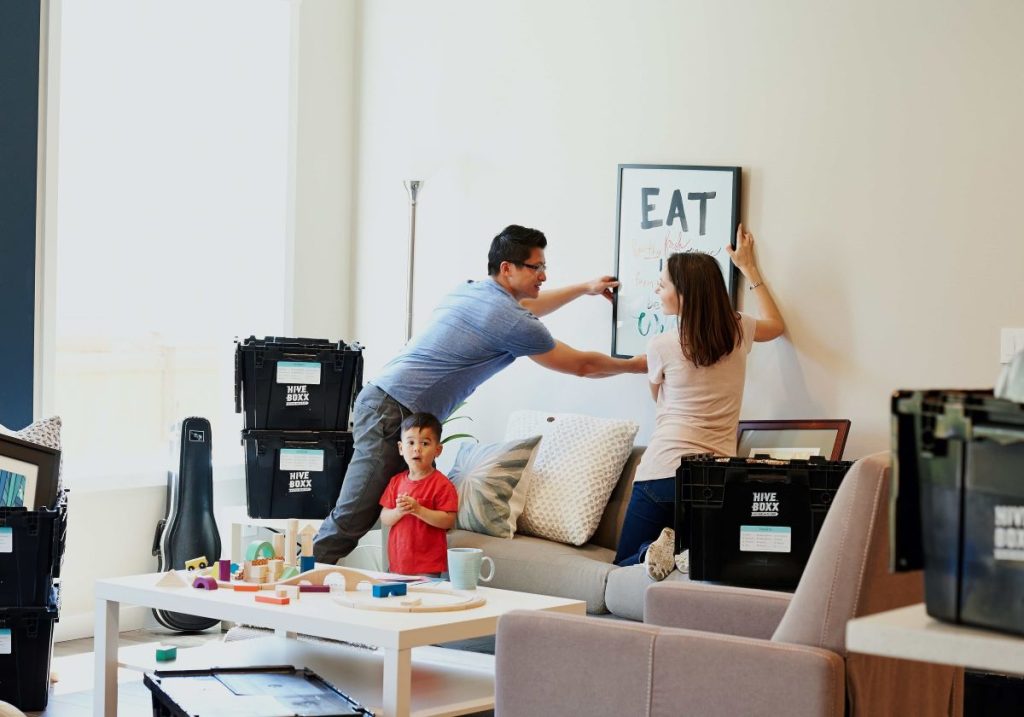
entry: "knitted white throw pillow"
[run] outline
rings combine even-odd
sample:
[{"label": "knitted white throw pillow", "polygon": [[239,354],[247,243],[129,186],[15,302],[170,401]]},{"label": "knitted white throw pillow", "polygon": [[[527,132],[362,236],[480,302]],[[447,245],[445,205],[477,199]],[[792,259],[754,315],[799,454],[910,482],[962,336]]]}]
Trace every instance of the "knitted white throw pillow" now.
[{"label": "knitted white throw pillow", "polygon": [[579,546],[586,543],[597,529],[608,500],[632,448],[639,425],[634,421],[593,417],[579,414],[551,414],[535,411],[518,411],[511,414],[508,420],[505,439],[509,440],[536,435],[544,436],[532,466],[525,508],[519,520],[516,532]]}]

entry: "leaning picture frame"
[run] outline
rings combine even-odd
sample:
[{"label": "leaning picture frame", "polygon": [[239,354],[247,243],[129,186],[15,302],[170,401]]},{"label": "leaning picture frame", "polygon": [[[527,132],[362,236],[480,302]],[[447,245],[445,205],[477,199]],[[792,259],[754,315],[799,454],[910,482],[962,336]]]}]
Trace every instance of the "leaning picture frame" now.
[{"label": "leaning picture frame", "polygon": [[821,419],[817,420],[748,420],[739,422],[737,433],[737,456],[747,458],[762,456],[779,459],[805,459],[820,457],[832,461],[842,460],[851,422],[847,419]]},{"label": "leaning picture frame", "polygon": [[738,273],[724,247],[734,246],[740,208],[741,168],[725,166],[620,164],[618,168],[615,274],[620,284],[613,297],[612,356],[629,357],[644,354],[648,340],[661,333],[675,330],[676,316],[664,316],[655,291],[665,262],[671,254],[681,252],[702,252],[713,256],[721,268],[726,287],[735,308]]},{"label": "leaning picture frame", "polygon": [[55,503],[58,483],[58,475],[60,460],[60,451],[0,433],[0,508],[21,507],[31,510],[50,507]]}]

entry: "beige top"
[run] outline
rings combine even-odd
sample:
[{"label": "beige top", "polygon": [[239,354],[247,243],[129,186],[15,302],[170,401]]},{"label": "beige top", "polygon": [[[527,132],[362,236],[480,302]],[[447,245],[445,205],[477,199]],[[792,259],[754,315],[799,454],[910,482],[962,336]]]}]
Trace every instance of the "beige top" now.
[{"label": "beige top", "polygon": [[741,313],[741,344],[712,366],[698,367],[684,357],[677,333],[673,331],[658,335],[649,342],[647,352],[649,382],[661,385],[656,405],[655,428],[636,472],[635,481],[660,479],[674,476],[683,456],[711,452],[721,456],[734,456],[736,449],[736,434],[744,388],[746,360],[752,347],[756,318]]}]

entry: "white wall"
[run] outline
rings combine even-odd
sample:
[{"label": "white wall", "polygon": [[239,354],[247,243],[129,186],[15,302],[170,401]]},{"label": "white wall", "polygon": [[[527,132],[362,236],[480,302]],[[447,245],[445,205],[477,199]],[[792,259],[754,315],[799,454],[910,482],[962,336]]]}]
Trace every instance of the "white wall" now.
[{"label": "white wall", "polygon": [[[457,282],[484,274],[488,240],[507,223],[522,223],[547,232],[550,285],[575,281],[613,270],[617,163],[740,165],[744,168],[742,217],[757,235],[762,269],[789,323],[786,339],[756,347],[749,366],[744,418],[848,417],[854,421],[846,457],[888,448],[889,393],[897,387],[993,386],[998,370],[998,327],[1024,325],[1020,279],[1024,250],[1016,215],[1024,120],[1024,47],[1016,37],[1024,22],[1024,5],[1014,0],[827,3],[799,0],[782,3],[582,0],[424,3],[375,0],[362,4],[354,335],[366,345],[369,377],[403,345],[407,204],[402,179],[425,179],[418,216],[415,326],[423,327],[432,305]],[[641,376],[592,381],[551,374],[522,360],[478,390],[467,408],[480,438],[498,438],[510,409],[533,408],[638,418],[644,441],[652,424],[652,406]],[[609,350],[610,307],[587,297],[546,320],[556,336],[579,348]]]},{"label": "white wall", "polygon": [[[293,291],[292,322],[293,335],[350,340],[350,287],[354,144],[355,130],[356,3],[331,0],[305,0],[294,5],[293,61],[294,94],[292,108],[295,131],[292,204],[293,246],[290,266],[281,269],[290,273]],[[155,571],[158,561],[150,554],[154,530],[166,507],[165,485],[105,490],[73,490],[69,506],[69,529],[62,581],[62,610],[56,633],[58,641],[91,635],[94,610],[93,579]],[[244,481],[215,476],[215,507],[245,504]],[[146,611],[136,610],[122,614],[122,630],[140,627]],[[57,116],[55,107],[47,130],[55,137]],[[59,12],[53,16],[52,36],[59,37]],[[230,396],[234,386],[222,386],[223,395]],[[218,442],[238,440],[232,436],[219,436]],[[54,43],[53,52],[59,52],[59,43]]]}]

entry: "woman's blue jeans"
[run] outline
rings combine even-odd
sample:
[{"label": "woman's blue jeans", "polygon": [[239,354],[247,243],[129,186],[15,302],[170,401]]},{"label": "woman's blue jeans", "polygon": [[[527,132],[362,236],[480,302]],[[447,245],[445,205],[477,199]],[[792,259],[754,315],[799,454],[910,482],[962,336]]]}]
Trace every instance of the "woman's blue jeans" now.
[{"label": "woman's blue jeans", "polygon": [[[648,547],[660,534],[663,528],[674,526],[675,478],[671,478],[635,482],[621,532],[615,559],[616,566],[627,566],[641,563]],[[689,536],[683,535],[684,540]]]}]

